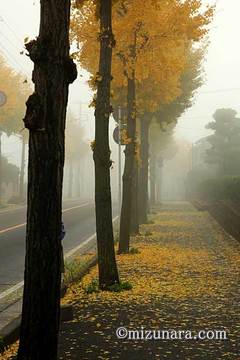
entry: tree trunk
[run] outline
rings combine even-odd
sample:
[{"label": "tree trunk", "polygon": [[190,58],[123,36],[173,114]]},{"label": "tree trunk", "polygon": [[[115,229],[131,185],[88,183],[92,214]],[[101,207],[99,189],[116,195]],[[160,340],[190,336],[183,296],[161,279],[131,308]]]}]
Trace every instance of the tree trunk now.
[{"label": "tree trunk", "polygon": [[61,258],[61,242],[60,237],[62,213],[62,188],[64,157],[64,136],[69,83],[73,82],[77,75],[76,67],[69,55],[70,0],[41,0],[41,20],[39,37],[26,45],[30,58],[34,62],[33,81],[35,85],[35,93],[28,98],[26,115],[24,120],[25,126],[30,131],[29,146],[28,189],[28,202],[26,248],[22,318],[18,356],[18,360],[57,360],[57,354],[60,306],[60,292],[61,276],[60,272]]},{"label": "tree trunk", "polygon": [[26,143],[23,135],[22,137],[22,146],[21,163],[20,175],[19,184],[19,195],[21,199],[24,199],[24,184],[25,166],[25,153]]},{"label": "tree trunk", "polygon": [[123,178],[123,193],[120,226],[119,253],[125,253],[129,252],[130,234],[131,215],[132,203],[132,195],[133,173],[135,158],[135,148],[136,126],[136,96],[135,77],[134,73],[132,77],[128,79],[128,117],[127,130],[128,136],[131,140],[130,144],[126,144],[125,155],[125,164]]},{"label": "tree trunk", "polygon": [[114,45],[114,37],[112,31],[112,0],[100,0],[100,53],[99,72],[101,79],[97,84],[97,94],[95,116],[95,138],[94,151],[95,173],[95,193],[96,215],[96,224],[99,274],[99,287],[103,290],[114,284],[119,282],[118,274],[115,256],[112,217],[111,187],[110,182],[110,170],[111,164],[109,142],[109,117],[111,112],[110,99],[111,77],[112,53],[112,48]]},{"label": "tree trunk", "polygon": [[69,171],[68,186],[68,198],[72,198],[73,194],[73,163],[72,159],[69,159]]},{"label": "tree trunk", "polygon": [[141,155],[142,165],[140,169],[139,176],[139,220],[140,224],[143,224],[147,222],[148,204],[148,189],[149,167],[149,129],[150,123],[148,119],[149,118],[144,117],[142,118],[141,119]]},{"label": "tree trunk", "polygon": [[139,178],[139,173],[138,175],[139,170],[138,165],[136,159],[134,159],[133,171],[132,188],[132,197],[131,216],[131,223],[130,227],[131,231],[130,230],[131,235],[134,235],[139,234],[139,216],[138,212],[139,208],[138,205],[138,201],[139,193],[138,195],[139,185],[138,186]]},{"label": "tree trunk", "polygon": [[2,202],[2,132],[0,129],[0,206]]},{"label": "tree trunk", "polygon": [[156,156],[152,154],[151,153],[150,160],[150,203],[151,205],[155,205],[156,203]]}]

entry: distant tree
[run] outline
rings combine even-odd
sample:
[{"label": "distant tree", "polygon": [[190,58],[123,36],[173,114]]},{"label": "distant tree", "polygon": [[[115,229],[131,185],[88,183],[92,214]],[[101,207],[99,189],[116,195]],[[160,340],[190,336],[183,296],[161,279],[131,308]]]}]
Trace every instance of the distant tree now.
[{"label": "distant tree", "polygon": [[[73,182],[75,178],[79,183],[80,173],[80,166],[81,162],[87,153],[90,148],[90,146],[84,138],[85,132],[84,134],[84,129],[77,121],[70,112],[67,117],[66,137],[66,161],[68,165],[69,170],[68,179],[68,196],[70,199],[73,195]],[[80,189],[80,185],[78,185],[79,191]],[[78,195],[80,195],[79,192],[78,190]]]},{"label": "distant tree", "polygon": [[19,168],[15,165],[11,163],[9,163],[6,157],[2,157],[2,171],[3,169],[2,178],[2,182],[6,184],[13,183],[13,184],[17,184],[17,180],[19,175]]},{"label": "distant tree", "polygon": [[25,78],[20,74],[16,73],[16,71],[8,65],[4,57],[0,53],[0,62],[1,66],[0,79],[0,90],[6,94],[7,100],[6,104],[0,108],[0,170],[0,204],[1,202],[1,176],[2,172],[1,167],[1,142],[2,134],[4,133],[8,136],[19,133],[22,127],[22,119],[24,115],[25,108],[25,104],[27,97],[31,92],[31,88],[29,84],[25,82]]},{"label": "distant tree", "polygon": [[[153,105],[149,106],[149,110],[142,115],[141,119],[141,153],[142,165],[140,168],[139,180],[140,185],[139,196],[139,213],[140,223],[145,223],[147,220],[148,198],[148,186],[149,164],[149,158],[150,154],[149,149],[149,143],[151,146],[156,140],[161,143],[157,146],[161,147],[162,135],[162,130],[168,127],[169,123],[173,128],[177,123],[178,118],[192,105],[195,92],[203,83],[203,74],[202,63],[206,49],[204,45],[196,50],[190,43],[187,49],[187,58],[185,68],[180,77],[179,84],[179,92],[170,102],[169,99],[168,91],[173,91],[174,87],[170,77],[168,86],[166,80],[163,84],[161,81],[158,85],[166,98],[164,102],[160,97],[158,109],[153,112],[149,112],[150,108],[154,109]],[[154,146],[152,146],[150,163],[151,171],[151,179],[150,183],[151,187],[151,203],[155,202],[156,167],[159,149]],[[143,105],[147,103],[151,104],[153,97],[148,99],[143,94],[141,101]],[[150,127],[153,120],[155,118],[154,132],[151,130],[151,137],[149,134]],[[167,90],[163,91],[164,86],[167,86]],[[154,93],[158,93],[156,89]],[[157,127],[156,121],[159,125]]]},{"label": "distant tree", "polygon": [[240,119],[236,117],[237,113],[235,110],[228,108],[230,109],[217,109],[213,116],[214,120],[205,127],[214,131],[214,134],[206,138],[211,145],[211,149],[206,150],[206,156],[205,160],[208,164],[212,164],[217,165],[219,174],[224,175],[239,175],[240,173]]},{"label": "distant tree", "polygon": [[19,185],[19,196],[20,200],[25,200],[24,182],[26,165],[26,146],[28,143],[28,135],[26,132],[22,132],[20,135],[21,143],[22,147],[21,152],[21,164],[20,168]]},{"label": "distant tree", "polygon": [[26,98],[31,93],[31,88],[29,84],[25,82],[25,77],[16,71],[8,65],[4,57],[0,54],[1,71],[0,74],[0,90],[4,92],[7,97],[7,101],[5,105],[1,108],[0,127],[1,131],[9,135],[13,133],[17,133],[21,130],[22,126],[22,119],[24,115]]},{"label": "distant tree", "polygon": [[160,194],[161,178],[160,174],[166,160],[168,160],[174,157],[177,151],[177,146],[174,137],[174,132],[175,124],[174,122],[161,127],[159,121],[155,117],[151,124],[150,129],[150,191],[150,204],[153,205],[156,203],[156,195],[159,201],[160,199]]}]

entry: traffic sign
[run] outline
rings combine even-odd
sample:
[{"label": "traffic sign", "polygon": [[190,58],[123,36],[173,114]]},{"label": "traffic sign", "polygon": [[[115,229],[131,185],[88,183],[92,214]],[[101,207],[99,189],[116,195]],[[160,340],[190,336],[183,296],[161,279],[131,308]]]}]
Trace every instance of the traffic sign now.
[{"label": "traffic sign", "polygon": [[[119,137],[120,139],[119,132],[119,126],[116,126],[113,132],[113,138],[116,143],[119,144]],[[126,128],[127,130],[127,126],[126,125],[122,125],[121,127],[121,131],[125,130]],[[124,141],[121,135],[121,145],[125,145]]]},{"label": "traffic sign", "polygon": [[[127,120],[127,108],[121,107],[114,107],[113,109],[113,113],[112,114],[114,119],[118,124],[119,122],[119,118],[121,122],[121,123],[126,125],[127,121],[126,118]],[[120,112],[119,110],[120,108]],[[121,120],[120,118],[121,116]]]}]

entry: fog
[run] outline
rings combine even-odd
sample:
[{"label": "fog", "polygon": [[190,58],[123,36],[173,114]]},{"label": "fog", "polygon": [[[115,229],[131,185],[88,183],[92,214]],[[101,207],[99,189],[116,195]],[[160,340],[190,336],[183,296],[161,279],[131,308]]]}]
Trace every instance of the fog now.
[{"label": "fog", "polygon": [[[212,118],[213,113],[219,108],[232,108],[238,111],[240,92],[239,80],[240,76],[240,51],[236,45],[240,28],[239,18],[240,4],[237,0],[219,0],[216,4],[217,8],[214,21],[211,25],[209,37],[209,45],[204,64],[205,74],[204,84],[196,93],[193,104],[178,121],[174,134],[178,149],[176,158],[165,161],[163,171],[163,188],[167,198],[170,190],[164,184],[169,184],[168,180],[175,172],[179,174],[179,169],[175,168],[174,164],[179,163],[178,157],[191,159],[193,148],[200,139],[213,133],[213,131],[205,128]],[[32,68],[32,64],[28,57],[19,53],[23,50],[23,42],[25,38],[33,38],[38,34],[39,12],[39,1],[27,0],[23,2],[18,0],[11,0],[0,3],[0,49],[6,60],[13,68],[20,72],[30,81]],[[92,98],[92,94],[87,84],[88,74],[80,68],[78,80],[70,88],[69,109],[74,115],[78,123],[84,128],[85,140],[89,147],[85,160],[87,169],[91,169],[90,173],[85,177],[93,179],[93,165],[90,144],[94,137],[94,111],[88,107]],[[2,135],[2,153],[12,163],[20,167],[21,155],[21,142],[14,135],[9,137]],[[118,149],[112,138],[112,132],[115,126],[114,120],[112,118],[110,135],[112,154],[114,165],[112,172],[113,194],[117,196]],[[183,170],[183,183],[188,171],[187,166]],[[85,190],[87,194],[93,193],[93,182],[90,183],[91,191]],[[65,184],[67,181],[68,165],[66,163],[65,176]],[[216,2],[206,0],[205,4],[212,4]],[[188,160],[188,168],[192,168],[189,164],[192,160]],[[66,183],[64,187],[66,194]],[[185,153],[188,148],[188,154]]]},{"label": "fog", "polygon": [[[233,359],[239,356],[239,318],[240,182],[240,51],[238,46],[240,30],[240,0],[163,0],[144,2],[140,0],[93,0],[78,2],[74,0],[0,0],[0,359],[132,359]],[[39,31],[40,3],[42,20]]]}]

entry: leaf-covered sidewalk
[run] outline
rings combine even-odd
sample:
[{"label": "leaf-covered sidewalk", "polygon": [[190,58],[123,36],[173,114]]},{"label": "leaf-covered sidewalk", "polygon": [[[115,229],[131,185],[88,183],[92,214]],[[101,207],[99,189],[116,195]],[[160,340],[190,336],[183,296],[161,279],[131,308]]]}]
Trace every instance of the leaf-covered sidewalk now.
[{"label": "leaf-covered sidewalk", "polygon": [[[80,284],[73,286],[69,291],[64,302],[74,302],[74,318],[72,322],[63,324],[60,337],[59,360],[102,359],[144,360],[151,359],[188,360],[197,359],[201,360],[240,359],[240,329],[239,302],[240,244],[225,233],[207,213],[200,213],[187,203],[163,205],[152,217],[152,223],[142,227],[140,236],[134,239],[132,246],[138,249],[139,253],[117,256],[122,281],[129,281],[134,289],[120,293],[102,292],[87,294],[85,290],[93,280],[97,278],[97,268],[93,268]],[[228,340],[121,340],[116,337],[116,330],[120,327],[125,327],[130,330],[189,330],[197,332],[201,330],[226,330]]]}]

